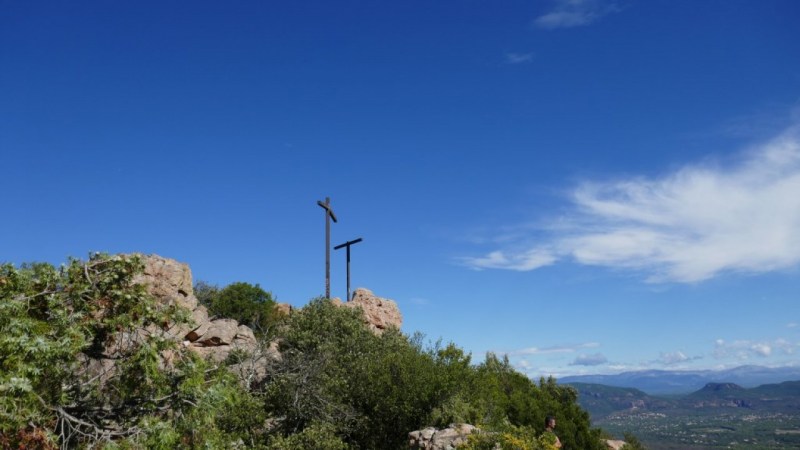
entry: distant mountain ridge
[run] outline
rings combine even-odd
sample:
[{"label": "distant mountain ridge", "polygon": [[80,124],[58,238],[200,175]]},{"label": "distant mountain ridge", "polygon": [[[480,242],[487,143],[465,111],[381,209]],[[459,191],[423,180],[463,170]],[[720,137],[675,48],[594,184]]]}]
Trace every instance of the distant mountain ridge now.
[{"label": "distant mountain ridge", "polygon": [[680,396],[661,397],[649,395],[637,389],[586,383],[570,383],[578,392],[580,405],[587,410],[595,421],[600,421],[613,414],[631,414],[639,412],[656,412],[681,416],[688,410],[698,413],[702,410],[707,414],[714,414],[721,409],[734,408],[745,408],[761,412],[776,412],[796,414],[800,413],[800,381],[788,381],[776,384],[767,384],[752,388],[745,388],[733,383],[708,383],[697,391]]},{"label": "distant mountain ridge", "polygon": [[558,380],[560,384],[587,383],[619,387],[634,388],[651,395],[666,395],[687,394],[698,390],[710,383],[731,383],[747,388],[755,387],[766,384],[774,384],[786,381],[800,380],[800,367],[789,366],[785,367],[773,368],[751,365],[747,365],[730,369],[717,371],[710,370],[690,371],[649,370],[628,372],[612,375],[589,375],[564,377]]}]

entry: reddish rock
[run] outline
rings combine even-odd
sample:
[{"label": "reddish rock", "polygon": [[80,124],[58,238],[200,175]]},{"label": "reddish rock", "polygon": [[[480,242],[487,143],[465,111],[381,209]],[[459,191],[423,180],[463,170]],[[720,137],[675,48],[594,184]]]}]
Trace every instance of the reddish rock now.
[{"label": "reddish rock", "polygon": [[[166,333],[166,337],[179,342],[196,354],[216,362],[224,361],[233,349],[241,349],[252,353],[258,344],[252,331],[249,327],[239,324],[236,320],[223,318],[210,321],[206,307],[199,304],[193,292],[191,271],[188,265],[156,255],[138,255],[142,258],[145,268],[143,274],[138,276],[135,281],[145,285],[149,293],[161,302],[167,304],[175,304],[189,310],[191,317],[191,324],[174,324]],[[173,360],[172,355],[166,355],[165,360]]]},{"label": "reddish rock", "polygon": [[402,325],[402,316],[397,305],[393,300],[381,298],[374,295],[370,290],[363,288],[359,288],[354,291],[353,299],[341,305],[345,307],[356,308],[361,308],[364,317],[364,321],[375,333],[380,334],[390,328],[395,328],[399,329]]},{"label": "reddish rock", "polygon": [[480,432],[480,430],[474,426],[469,424],[450,424],[448,428],[440,430],[431,427],[421,430],[413,431],[408,434],[410,450],[449,450],[460,447],[467,443],[469,435],[476,432]]},{"label": "reddish rock", "polygon": [[606,444],[609,450],[621,450],[626,443],[625,441],[621,440],[605,440]]},{"label": "reddish rock", "polygon": [[275,311],[280,315],[287,316],[291,314],[294,308],[290,304],[286,303],[277,303],[275,306]]},{"label": "reddish rock", "polygon": [[231,345],[234,341],[239,330],[239,325],[237,321],[233,319],[216,319],[211,322],[207,329],[194,343],[197,346],[208,347],[226,345]]},{"label": "reddish rock", "polygon": [[191,271],[188,265],[156,255],[140,255],[145,267],[142,274],[138,275],[134,282],[141,283],[147,285],[149,293],[161,301],[170,304],[176,304],[190,310],[194,310],[198,306],[198,301],[193,292]]}]

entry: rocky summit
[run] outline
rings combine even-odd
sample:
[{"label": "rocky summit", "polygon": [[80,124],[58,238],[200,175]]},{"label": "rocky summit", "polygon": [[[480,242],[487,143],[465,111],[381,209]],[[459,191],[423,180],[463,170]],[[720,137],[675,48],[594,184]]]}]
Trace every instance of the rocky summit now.
[{"label": "rocky summit", "polygon": [[391,328],[395,328],[399,329],[402,325],[402,316],[396,302],[392,300],[379,297],[373,294],[370,290],[363,288],[357,288],[355,291],[351,300],[343,303],[339,298],[333,299],[335,305],[352,308],[360,308],[363,313],[363,321],[370,329],[377,334],[381,334],[385,331]]},{"label": "rocky summit", "polygon": [[[190,323],[170,324],[160,327],[152,326],[147,329],[111,336],[100,353],[86,358],[83,366],[85,371],[101,379],[107,379],[114,373],[116,361],[146,336],[155,334],[176,342],[202,357],[218,363],[223,361],[236,349],[242,350],[257,357],[247,359],[251,367],[230,366],[231,370],[239,373],[240,378],[252,381],[263,377],[269,359],[281,358],[276,341],[266,346],[260,346],[251,329],[233,319],[218,317],[210,317],[207,308],[199,303],[193,291],[193,282],[191,270],[187,264],[157,255],[138,255],[144,264],[144,271],[133,281],[146,287],[147,292],[164,305],[184,308],[191,318]],[[366,288],[358,288],[348,303],[335,298],[333,303],[342,307],[362,309],[364,323],[377,335],[391,328],[401,328],[402,316],[396,303],[392,300],[379,297]],[[173,351],[168,350],[161,353],[162,365],[170,365],[175,355]],[[293,314],[294,308],[287,304],[277,304],[276,308],[281,314]]]}]

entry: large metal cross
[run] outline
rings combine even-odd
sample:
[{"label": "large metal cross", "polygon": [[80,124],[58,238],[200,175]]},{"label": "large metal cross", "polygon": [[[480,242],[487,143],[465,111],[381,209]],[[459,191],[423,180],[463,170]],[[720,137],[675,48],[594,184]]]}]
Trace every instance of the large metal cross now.
[{"label": "large metal cross", "polygon": [[316,203],[325,210],[326,233],[325,256],[326,254],[325,285],[325,290],[326,298],[330,298],[330,219],[337,223],[336,217],[330,206],[330,198],[326,196],[325,202],[319,201]]},{"label": "large metal cross", "polygon": [[360,238],[354,240],[346,242],[335,247],[334,246],[334,250],[337,250],[346,247],[347,274],[347,294],[346,301],[350,301],[350,246],[360,242],[364,239]]}]

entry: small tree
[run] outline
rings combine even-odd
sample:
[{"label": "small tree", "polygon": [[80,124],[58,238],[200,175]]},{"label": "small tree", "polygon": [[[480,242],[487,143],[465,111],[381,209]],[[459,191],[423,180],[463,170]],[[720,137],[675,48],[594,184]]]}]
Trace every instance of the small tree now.
[{"label": "small tree", "polygon": [[275,307],[276,303],[271,293],[264,290],[258,284],[252,285],[245,282],[235,282],[220,290],[205,283],[197,283],[196,288],[200,301],[208,306],[210,314],[222,317],[234,319],[254,330],[257,335],[264,336],[268,334],[270,327],[276,319]]}]

